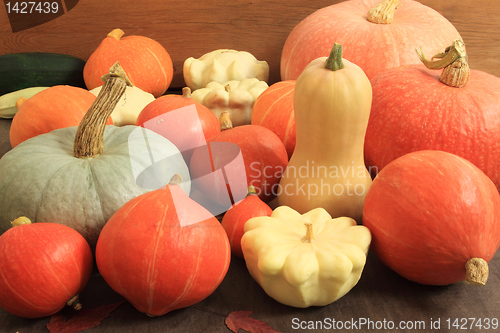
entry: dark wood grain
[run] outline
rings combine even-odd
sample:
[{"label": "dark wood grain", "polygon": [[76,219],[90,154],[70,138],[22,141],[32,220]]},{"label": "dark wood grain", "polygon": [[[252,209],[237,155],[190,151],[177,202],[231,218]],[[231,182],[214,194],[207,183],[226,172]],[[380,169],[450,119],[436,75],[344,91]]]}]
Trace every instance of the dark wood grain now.
[{"label": "dark wood grain", "polygon": [[[50,22],[22,31],[12,33],[4,7],[0,8],[0,54],[33,51],[67,53],[86,60],[108,32],[116,28],[122,28],[127,35],[145,35],[158,41],[168,50],[172,57],[174,65],[174,79],[171,87],[182,87],[184,83],[182,76],[182,67],[184,60],[191,56],[198,57],[207,52],[221,48],[229,48],[251,52],[260,60],[266,60],[270,65],[270,83],[279,80],[279,65],[282,47],[288,35],[295,25],[315,10],[341,1],[340,0],[246,1],[217,1],[195,2],[152,0],[111,0],[105,1],[85,0],[80,2],[66,14]],[[421,3],[437,10],[454,24],[466,42],[472,68],[485,71],[500,77],[500,64],[494,56],[500,54],[500,27],[495,20],[500,14],[500,2],[492,0],[484,1],[463,0],[459,2],[452,2],[441,0],[422,0]]]}]

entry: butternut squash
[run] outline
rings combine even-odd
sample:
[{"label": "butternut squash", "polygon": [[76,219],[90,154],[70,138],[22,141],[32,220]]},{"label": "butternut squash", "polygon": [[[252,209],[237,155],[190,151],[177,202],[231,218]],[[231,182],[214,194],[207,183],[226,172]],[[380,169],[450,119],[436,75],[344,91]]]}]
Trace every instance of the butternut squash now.
[{"label": "butternut squash", "polygon": [[365,197],[372,180],[364,162],[364,139],[371,107],[372,93],[370,82],[361,68],[355,64],[342,58],[342,46],[336,43],[333,47],[329,57],[321,57],[311,61],[298,78],[296,82],[294,97],[294,110],[296,129],[296,147],[281,178],[277,194],[279,204],[288,206],[302,214],[319,207],[324,208],[334,218],[343,216],[350,217],[361,223],[362,210]]}]

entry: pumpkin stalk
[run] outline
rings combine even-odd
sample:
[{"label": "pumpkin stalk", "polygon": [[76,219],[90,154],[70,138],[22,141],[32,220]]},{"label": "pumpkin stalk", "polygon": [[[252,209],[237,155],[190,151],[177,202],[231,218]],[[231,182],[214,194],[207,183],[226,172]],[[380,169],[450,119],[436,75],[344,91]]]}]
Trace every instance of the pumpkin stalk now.
[{"label": "pumpkin stalk", "polygon": [[182,97],[185,98],[191,98],[191,92],[192,92],[190,88],[188,87],[184,87],[182,90]]},{"label": "pumpkin stalk", "polygon": [[305,223],[306,230],[306,234],[303,238],[302,241],[306,243],[312,243],[314,240],[313,234],[312,223],[308,222],[309,223]]},{"label": "pumpkin stalk", "polygon": [[344,65],[342,59],[343,52],[342,47],[343,46],[337,43],[334,43],[334,45],[331,50],[330,54],[326,61],[325,66],[325,68],[334,71],[344,68]]},{"label": "pumpkin stalk", "polygon": [[466,271],[466,277],[465,282],[470,285],[483,286],[486,284],[488,278],[489,272],[488,264],[484,259],[480,258],[472,258],[467,261],[465,265]]},{"label": "pumpkin stalk", "polygon": [[118,28],[111,31],[111,32],[107,34],[107,37],[111,37],[117,39],[115,40],[120,40],[123,35],[124,35],[124,31]]},{"label": "pumpkin stalk", "polygon": [[79,125],[75,136],[74,147],[74,156],[80,158],[95,157],[102,153],[103,149],[103,137],[107,121],[119,100],[124,93],[127,85],[132,86],[128,78],[118,62],[111,67],[110,72],[102,77],[104,84],[94,102],[83,118]]},{"label": "pumpkin stalk", "polygon": [[468,64],[466,51],[464,42],[460,40],[455,40],[453,44],[445,49],[445,51],[437,54],[431,58],[431,60],[426,59],[426,58],[422,51],[418,52],[417,53],[421,61],[427,68],[436,70],[443,69],[443,71],[440,77],[440,81],[449,86],[459,88],[466,86],[470,76],[470,69]]},{"label": "pumpkin stalk", "polygon": [[368,21],[378,24],[388,24],[392,23],[394,16],[395,10],[400,6],[400,0],[385,0],[369,10],[367,17]]},{"label": "pumpkin stalk", "polygon": [[232,122],[230,118],[230,113],[227,111],[225,111],[220,114],[220,118],[219,119],[221,127],[221,131],[234,128]]},{"label": "pumpkin stalk", "polygon": [[31,224],[31,220],[27,217],[23,216],[17,218],[13,221],[11,223],[13,227],[22,225]]},{"label": "pumpkin stalk", "polygon": [[71,306],[74,310],[81,310],[83,306],[82,305],[79,300],[79,294],[77,294],[69,300],[66,304],[67,306]]}]

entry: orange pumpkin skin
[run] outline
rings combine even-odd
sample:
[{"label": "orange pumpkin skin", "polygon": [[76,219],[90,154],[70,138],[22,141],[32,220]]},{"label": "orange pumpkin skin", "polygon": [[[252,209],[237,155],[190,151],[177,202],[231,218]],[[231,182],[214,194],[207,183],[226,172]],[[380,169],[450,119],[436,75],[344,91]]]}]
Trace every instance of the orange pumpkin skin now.
[{"label": "orange pumpkin skin", "polygon": [[343,57],[361,67],[369,79],[389,68],[397,67],[401,65],[421,63],[414,49],[422,49],[425,54],[436,54],[441,52],[455,40],[461,38],[459,33],[453,25],[439,13],[431,8],[411,0],[402,0],[394,15],[394,21],[390,24],[376,24],[368,21],[366,17],[369,10],[381,2],[381,0],[348,0],[318,10],[307,17],[296,26],[289,35],[282,50],[280,68],[282,80],[296,79],[309,62],[318,57],[328,56],[332,45],[336,42],[343,45]]},{"label": "orange pumpkin skin", "polygon": [[254,193],[249,193],[246,197],[229,208],[224,215],[222,219],[221,224],[227,234],[231,246],[231,250],[233,254],[242,259],[243,255],[241,247],[241,239],[244,233],[244,225],[251,217],[270,216],[273,210]]},{"label": "orange pumpkin skin", "polygon": [[56,223],[41,222],[32,224],[15,226],[1,235],[0,240],[0,291],[0,307],[13,314],[25,318],[39,318],[55,314],[65,307],[69,300],[83,290],[88,282],[92,272],[93,257],[90,246],[80,234],[68,226]]},{"label": "orange pumpkin skin", "polygon": [[465,87],[459,88],[450,87],[439,81],[440,71],[430,70],[423,65],[412,65],[393,69],[381,74],[372,80],[373,94],[372,107],[365,140],[365,162],[372,171],[381,170],[393,160],[410,152],[421,150],[442,150],[458,155],[472,162],[492,179],[496,186],[500,189],[500,120],[500,79],[483,71],[471,70],[469,81]]},{"label": "orange pumpkin skin", "polygon": [[[208,141],[209,153],[207,153],[207,147],[200,147],[193,152],[190,162],[190,168],[192,179],[203,180],[198,183],[199,189],[215,202],[225,206],[226,204],[225,195],[229,192],[233,202],[245,197],[247,193],[248,186],[253,186],[259,198],[265,202],[269,202],[275,197],[280,179],[288,163],[288,158],[285,147],[277,135],[265,127],[256,125],[243,125],[223,130]],[[230,143],[239,147],[244,165],[244,170],[240,170],[239,165],[235,167],[223,168],[234,159],[234,149],[223,144]],[[228,187],[224,178],[218,178],[216,183],[212,182],[213,179],[204,177],[214,170],[218,170],[225,169],[227,179],[237,181]],[[246,182],[241,181],[240,174],[246,174]],[[206,159],[208,154],[211,159]]]},{"label": "orange pumpkin skin", "polygon": [[171,58],[169,54],[161,44],[154,40],[144,36],[128,36],[121,38],[124,32],[116,28],[104,39],[97,48],[90,56],[84,68],[83,74],[85,83],[89,90],[93,89],[102,85],[101,76],[107,74],[111,66],[118,61],[126,73],[133,85],[151,94],[156,97],[163,95],[169,87],[173,77],[173,66]]},{"label": "orange pumpkin skin", "polygon": [[[26,140],[37,135],[47,133],[55,129],[63,128],[73,126],[78,126],[83,117],[90,107],[96,98],[93,94],[86,90],[81,88],[61,85],[51,87],[36,94],[22,103],[12,121],[10,132],[10,138],[11,146],[14,147]],[[110,117],[107,124],[112,125],[112,121]]]},{"label": "orange pumpkin skin", "polygon": [[391,163],[376,176],[365,199],[363,214],[363,224],[370,229],[373,238],[371,248],[381,261],[405,278],[418,283],[432,285],[445,285],[465,280],[465,263],[473,257],[481,258],[488,262],[492,259],[500,244],[500,196],[495,186],[483,172],[466,160],[453,154],[440,151],[419,151],[402,156]]},{"label": "orange pumpkin skin", "polygon": [[[182,153],[188,163],[192,154],[192,149],[205,144],[211,138],[220,133],[220,123],[215,114],[206,107],[188,96],[169,94],[158,98],[146,106],[139,115],[136,122],[137,126],[145,127],[163,136],[171,141]],[[183,118],[180,112],[173,118],[168,118],[168,121],[164,121],[162,116],[168,113],[188,106],[194,105],[197,113],[199,122],[195,121],[189,124],[184,123],[193,119]]]},{"label": "orange pumpkin skin", "polygon": [[280,81],[273,84],[263,92],[259,96],[256,100],[252,109],[251,124],[264,126],[274,132],[282,141],[285,146],[289,159],[295,148],[296,133],[295,132],[295,122],[293,100],[293,96],[295,84],[295,80],[288,80],[286,81]]},{"label": "orange pumpkin skin", "polygon": [[219,221],[201,206],[189,198],[178,185],[169,185],[163,188],[146,193],[133,199],[127,203],[114,214],[104,227],[99,237],[96,248],[96,262],[100,273],[108,284],[140,311],[151,316],[160,316],[174,310],[190,306],[201,301],[213,293],[225,276],[229,267],[231,254],[228,238]]}]

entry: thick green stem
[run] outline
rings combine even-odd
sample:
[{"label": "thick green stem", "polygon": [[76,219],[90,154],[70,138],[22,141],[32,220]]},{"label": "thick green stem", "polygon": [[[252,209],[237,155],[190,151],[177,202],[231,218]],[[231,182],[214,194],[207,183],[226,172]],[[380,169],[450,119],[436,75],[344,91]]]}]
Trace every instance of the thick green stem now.
[{"label": "thick green stem", "polygon": [[345,67],[344,66],[342,59],[343,50],[342,49],[342,45],[338,44],[339,43],[334,43],[334,45],[331,50],[330,54],[326,61],[325,68],[335,71],[336,71]]}]

